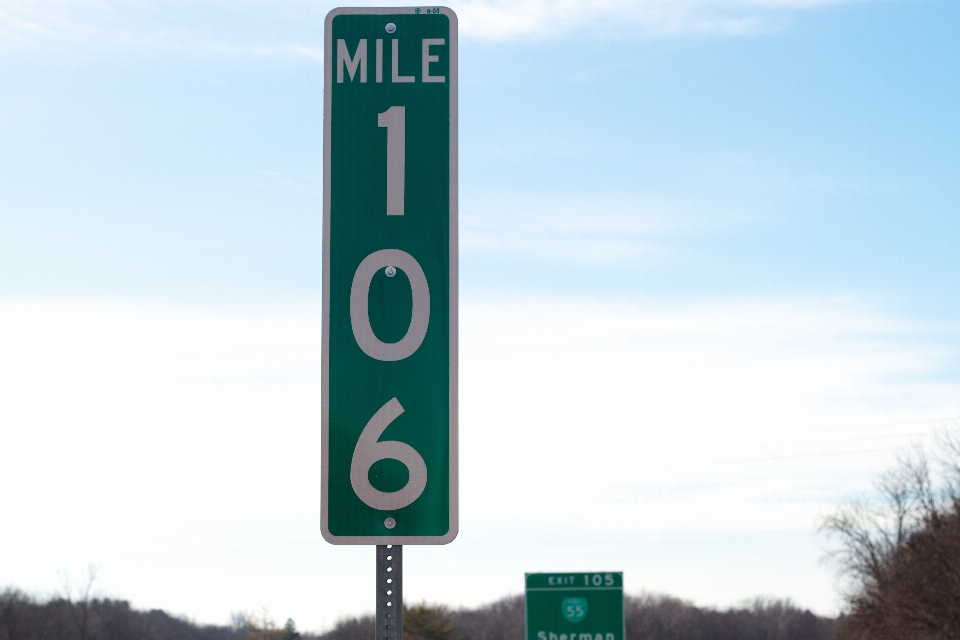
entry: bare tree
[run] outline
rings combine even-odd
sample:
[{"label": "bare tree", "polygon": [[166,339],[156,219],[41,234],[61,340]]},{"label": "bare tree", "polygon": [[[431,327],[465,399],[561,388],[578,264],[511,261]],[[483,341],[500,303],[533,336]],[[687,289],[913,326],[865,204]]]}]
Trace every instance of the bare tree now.
[{"label": "bare tree", "polygon": [[91,610],[91,595],[93,586],[99,570],[97,566],[91,563],[87,568],[84,579],[79,587],[75,587],[69,577],[68,573],[64,572],[61,577],[63,584],[64,599],[73,606],[69,609],[75,622],[80,640],[88,640],[88,635]]},{"label": "bare tree", "polygon": [[896,466],[881,477],[877,484],[879,500],[856,502],[825,519],[823,528],[837,544],[830,556],[846,581],[845,595],[849,612],[840,631],[840,637],[867,640],[873,638],[960,638],[960,431],[944,429],[936,438],[936,450],[932,456],[920,448],[899,457]]},{"label": "bare tree", "polygon": [[373,615],[369,615],[353,618],[346,618],[338,621],[333,629],[320,637],[324,640],[369,640],[375,636],[375,619]]},{"label": "bare tree", "polygon": [[461,609],[452,613],[457,626],[455,637],[459,640],[523,640],[525,631],[525,601],[523,595],[513,595],[475,609]]}]

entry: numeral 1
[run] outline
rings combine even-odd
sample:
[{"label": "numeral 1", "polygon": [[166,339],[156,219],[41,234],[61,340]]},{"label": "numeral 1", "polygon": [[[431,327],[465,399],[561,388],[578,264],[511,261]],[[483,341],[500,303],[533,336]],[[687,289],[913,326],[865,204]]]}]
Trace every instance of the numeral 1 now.
[{"label": "numeral 1", "polygon": [[404,216],[405,157],[405,106],[392,106],[385,112],[378,114],[378,126],[387,128],[387,216]]}]

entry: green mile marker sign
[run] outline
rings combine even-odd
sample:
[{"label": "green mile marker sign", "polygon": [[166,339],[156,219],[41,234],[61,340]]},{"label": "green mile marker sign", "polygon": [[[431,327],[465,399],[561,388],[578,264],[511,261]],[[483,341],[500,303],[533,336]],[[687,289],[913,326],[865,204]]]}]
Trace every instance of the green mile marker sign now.
[{"label": "green mile marker sign", "polygon": [[526,640],[625,640],[623,600],[623,574],[619,572],[602,572],[598,573],[529,573],[525,575],[526,585]]},{"label": "green mile marker sign", "polygon": [[444,6],[378,9],[334,9],[325,21],[322,387],[322,534],[333,544],[444,544],[454,539],[458,532],[457,386],[457,18]]}]

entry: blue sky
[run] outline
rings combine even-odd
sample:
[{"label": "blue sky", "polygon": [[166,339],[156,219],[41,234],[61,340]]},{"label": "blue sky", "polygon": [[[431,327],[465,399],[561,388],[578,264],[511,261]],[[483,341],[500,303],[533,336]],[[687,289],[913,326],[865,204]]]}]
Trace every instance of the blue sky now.
[{"label": "blue sky", "polygon": [[[702,604],[727,606],[754,594],[787,597],[825,613],[840,605],[816,523],[835,505],[864,490],[897,452],[959,415],[960,150],[960,4],[934,1],[699,0],[645,3],[475,0],[452,5],[460,16],[462,534],[450,547],[410,550],[407,595],[470,605],[520,590],[522,571],[623,569],[628,591],[666,591]],[[0,4],[0,527],[0,581],[42,591],[57,588],[57,573],[98,563],[103,593],[221,623],[236,609],[262,607],[311,629],[367,609],[372,550],[331,548],[319,536],[319,332],[322,128],[322,19],[332,4],[287,2],[6,2]]]}]

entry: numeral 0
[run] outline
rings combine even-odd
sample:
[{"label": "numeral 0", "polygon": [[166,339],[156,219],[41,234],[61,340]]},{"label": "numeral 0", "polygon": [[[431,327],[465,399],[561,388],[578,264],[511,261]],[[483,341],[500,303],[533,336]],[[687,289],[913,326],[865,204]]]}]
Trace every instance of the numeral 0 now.
[{"label": "numeral 0", "polygon": [[[429,287],[424,272],[415,258],[406,252],[396,249],[383,249],[370,254],[360,264],[355,273],[351,287],[350,306],[351,323],[354,336],[361,349],[369,356],[381,361],[396,361],[404,359],[413,354],[423,342],[429,325],[430,307]],[[413,303],[410,324],[404,337],[396,343],[384,343],[377,338],[372,329],[369,318],[369,288],[376,271],[388,266],[392,266],[402,269],[406,274],[410,283]]]}]

